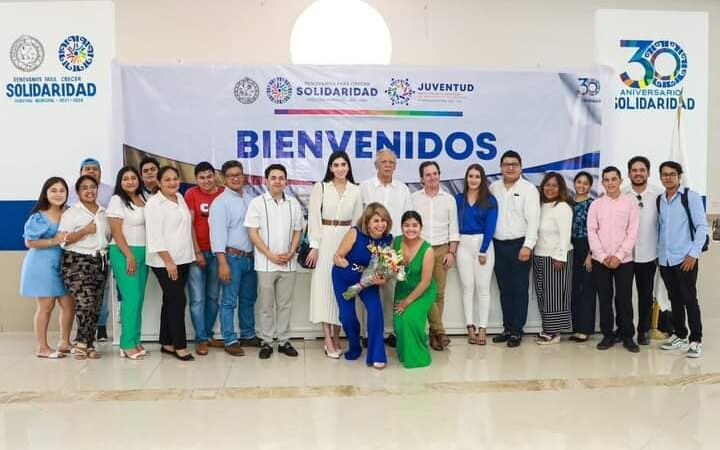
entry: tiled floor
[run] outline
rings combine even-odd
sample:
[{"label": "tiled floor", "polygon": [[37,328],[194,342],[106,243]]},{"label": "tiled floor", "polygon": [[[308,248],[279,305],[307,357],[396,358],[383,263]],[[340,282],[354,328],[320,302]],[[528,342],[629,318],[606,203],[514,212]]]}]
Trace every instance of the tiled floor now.
[{"label": "tiled floor", "polygon": [[294,341],[301,357],[292,359],[276,353],[268,360],[258,360],[254,348],[243,358],[233,358],[218,349],[192,363],[182,363],[157,351],[157,345],[148,345],[153,354],[143,362],[119,358],[114,347],[105,344],[101,361],[42,360],[32,356],[33,339],[31,334],[0,334],[0,449],[303,449],[466,449],[720,449],[720,354],[712,344],[720,339],[719,320],[706,322],[705,355],[701,360],[689,360],[680,354],[658,351],[656,342],[635,356],[618,346],[604,353],[594,349],[596,340],[583,345],[563,341],[558,346],[537,347],[529,336],[518,350],[499,345],[470,346],[457,336],[447,352],[434,352],[430,368],[407,370],[399,366],[391,350],[389,368],[380,372],[366,367],[363,362],[326,359],[318,341]]}]

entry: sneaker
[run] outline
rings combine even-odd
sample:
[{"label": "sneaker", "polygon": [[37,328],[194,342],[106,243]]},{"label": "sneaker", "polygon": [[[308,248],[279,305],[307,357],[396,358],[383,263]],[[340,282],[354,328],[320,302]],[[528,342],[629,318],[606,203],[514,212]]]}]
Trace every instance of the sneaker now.
[{"label": "sneaker", "polygon": [[686,353],[686,357],[691,358],[700,358],[702,355],[702,344],[699,342],[691,342],[688,349]]},{"label": "sneaker", "polygon": [[106,342],[108,339],[107,329],[105,325],[98,325],[97,328],[96,336],[96,340],[100,342]]},{"label": "sneaker", "polygon": [[261,348],[259,352],[259,358],[262,359],[267,359],[272,355],[273,351],[273,347],[269,344],[263,343]]},{"label": "sneaker", "polygon": [[672,335],[668,340],[661,344],[660,348],[664,350],[674,350],[678,349],[685,350],[688,348],[688,338],[682,339],[675,335]]},{"label": "sneaker", "polygon": [[298,353],[296,349],[292,346],[290,342],[286,342],[285,344],[279,346],[278,348],[278,352],[290,357],[297,357]]},{"label": "sneaker", "polygon": [[261,347],[263,344],[261,340],[256,336],[251,337],[253,338],[243,338],[239,339],[239,343],[244,347]]}]

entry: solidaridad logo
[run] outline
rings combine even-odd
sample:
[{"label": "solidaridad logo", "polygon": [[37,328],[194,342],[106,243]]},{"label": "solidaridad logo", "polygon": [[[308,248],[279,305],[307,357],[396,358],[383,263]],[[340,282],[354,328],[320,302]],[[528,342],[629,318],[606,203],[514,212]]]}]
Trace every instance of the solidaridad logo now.
[{"label": "solidaridad logo", "polygon": [[234,96],[240,103],[245,104],[249,104],[254,103],[257,99],[259,95],[259,87],[257,83],[253,80],[248,77],[245,77],[236,83],[234,87]]},{"label": "solidaridad logo", "polygon": [[286,78],[280,77],[275,77],[268,82],[266,89],[266,93],[270,101],[276,104],[284,104],[292,97],[292,85]]},{"label": "solidaridad logo", "polygon": [[10,59],[13,65],[18,69],[25,72],[31,72],[39,68],[43,61],[45,56],[44,47],[38,39],[28,35],[23,35],[14,41],[10,48]]},{"label": "solidaridad logo", "polygon": [[393,105],[408,105],[415,92],[412,88],[408,78],[402,79],[398,79],[392,78],[388,88],[385,91]]},{"label": "solidaridad logo", "polygon": [[[686,77],[688,64],[687,55],[681,46],[676,42],[668,40],[620,40],[620,47],[636,48],[638,49],[627,62],[638,65],[642,71],[642,78],[634,79],[627,71],[620,74],[621,81],[630,88],[643,89],[652,85],[659,88],[669,88],[678,84]],[[671,57],[674,64],[672,70],[668,71],[666,66],[664,73],[658,70],[658,58],[662,55],[666,55]]]},{"label": "solidaridad logo", "polygon": [[60,45],[58,51],[59,60],[62,66],[69,71],[74,72],[78,72],[86,70],[92,63],[94,59],[94,48],[90,40],[83,36],[79,35],[70,35]]}]

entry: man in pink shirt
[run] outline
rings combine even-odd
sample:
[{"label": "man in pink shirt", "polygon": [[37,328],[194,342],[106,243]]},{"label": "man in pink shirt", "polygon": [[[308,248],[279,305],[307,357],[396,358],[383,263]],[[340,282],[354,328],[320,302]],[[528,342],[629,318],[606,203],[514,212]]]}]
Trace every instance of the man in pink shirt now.
[{"label": "man in pink shirt", "polygon": [[606,350],[614,346],[614,334],[613,293],[619,335],[622,339],[624,348],[634,353],[639,352],[639,347],[634,339],[633,311],[632,306],[633,250],[637,239],[639,224],[639,208],[633,198],[621,192],[622,175],[617,167],[609,166],[602,170],[602,182],[606,193],[593,202],[589,208],[587,220],[588,236],[593,262],[592,274],[597,287],[600,307],[600,327],[604,337],[596,347],[600,350]]}]

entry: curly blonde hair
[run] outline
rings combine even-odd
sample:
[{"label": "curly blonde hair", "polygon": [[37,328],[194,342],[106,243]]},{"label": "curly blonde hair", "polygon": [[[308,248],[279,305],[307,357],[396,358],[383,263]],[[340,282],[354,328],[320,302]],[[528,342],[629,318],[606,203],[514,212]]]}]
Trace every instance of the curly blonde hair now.
[{"label": "curly blonde hair", "polygon": [[388,223],[383,233],[383,237],[389,234],[392,227],[392,219],[388,210],[381,204],[377,202],[372,202],[366,207],[358,221],[357,226],[364,234],[369,235],[369,231],[368,229],[370,220],[373,216],[378,215]]}]

